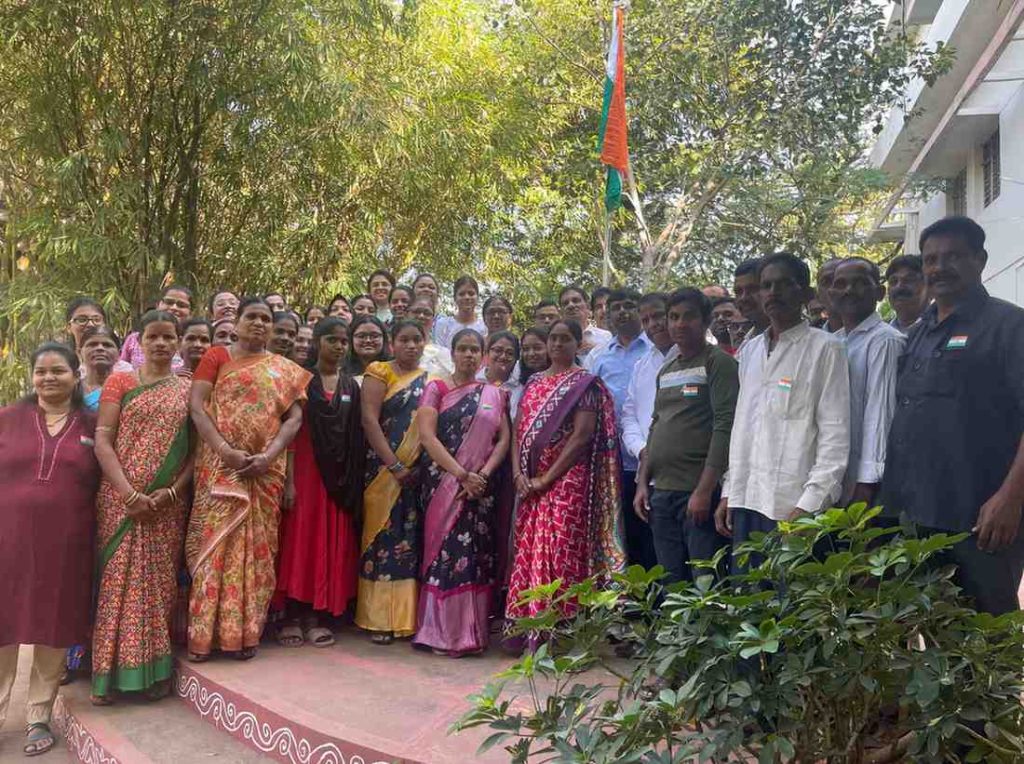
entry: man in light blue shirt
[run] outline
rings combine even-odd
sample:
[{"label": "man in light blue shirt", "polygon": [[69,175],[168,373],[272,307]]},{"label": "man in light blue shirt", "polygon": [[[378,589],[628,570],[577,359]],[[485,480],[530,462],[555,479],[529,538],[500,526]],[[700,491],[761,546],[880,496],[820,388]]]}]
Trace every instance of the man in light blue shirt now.
[{"label": "man in light blue shirt", "polygon": [[586,365],[589,371],[602,379],[614,398],[620,437],[620,446],[622,457],[622,502],[626,539],[626,550],[629,563],[652,567],[656,561],[649,527],[631,512],[636,486],[637,459],[631,454],[622,441],[622,415],[635,365],[648,353],[651,345],[642,330],[639,310],[641,295],[634,290],[620,289],[609,294],[607,306],[608,325],[614,333],[612,340],[604,347],[596,350],[587,357]]}]

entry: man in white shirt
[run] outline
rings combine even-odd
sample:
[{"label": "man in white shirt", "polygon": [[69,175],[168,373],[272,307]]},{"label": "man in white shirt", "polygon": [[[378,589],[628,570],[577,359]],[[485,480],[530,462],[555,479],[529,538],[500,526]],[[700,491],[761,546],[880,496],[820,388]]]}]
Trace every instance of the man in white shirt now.
[{"label": "man in white shirt", "polygon": [[843,343],[828,333],[810,327],[801,314],[813,295],[808,265],[791,253],[776,253],[763,259],[759,269],[761,305],[770,322],[767,331],[748,341],[740,360],[740,391],[730,442],[729,470],[715,517],[719,532],[733,538],[734,545],[746,541],[754,531],[772,531],[779,521],[820,512],[839,500],[848,459],[850,442],[850,390],[847,360]]},{"label": "man in white shirt", "polygon": [[650,428],[657,389],[657,375],[664,363],[678,354],[678,348],[672,341],[668,331],[666,303],[668,294],[658,292],[644,295],[640,302],[641,325],[649,341],[649,350],[640,359],[634,368],[628,387],[621,420],[622,440],[625,450],[638,462],[645,447]]},{"label": "man in white shirt", "polygon": [[885,279],[888,289],[889,302],[895,314],[890,324],[905,335],[909,333],[910,329],[918,324],[929,302],[924,278],[922,259],[920,255],[902,255],[892,259],[885,272]]},{"label": "man in white shirt", "polygon": [[886,445],[896,406],[896,382],[898,362],[907,340],[899,330],[884,322],[876,310],[878,302],[884,298],[885,293],[880,270],[875,263],[859,257],[851,257],[841,261],[835,270],[829,293],[830,304],[842,321],[842,328],[834,335],[846,344],[850,376],[851,416],[850,423],[851,435],[850,452],[841,501],[842,506],[862,502],[872,506],[881,483],[886,459]]},{"label": "man in white shirt", "polygon": [[558,302],[562,312],[562,318],[574,321],[579,324],[583,332],[583,339],[578,352],[580,357],[585,358],[594,348],[606,346],[613,339],[610,331],[600,328],[591,322],[588,296],[585,290],[577,285],[571,285],[563,288],[559,294]]}]

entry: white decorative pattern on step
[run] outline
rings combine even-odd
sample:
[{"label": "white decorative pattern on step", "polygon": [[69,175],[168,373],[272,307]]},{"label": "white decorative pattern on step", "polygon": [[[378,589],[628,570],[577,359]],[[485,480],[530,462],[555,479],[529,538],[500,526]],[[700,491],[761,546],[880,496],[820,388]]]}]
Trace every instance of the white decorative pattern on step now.
[{"label": "white decorative pattern on step", "polygon": [[92,735],[77,719],[66,705],[62,696],[58,695],[54,704],[52,715],[53,720],[65,739],[69,752],[73,759],[85,764],[120,764],[116,758],[111,755],[94,739]]},{"label": "white decorative pattern on step", "polygon": [[332,742],[326,742],[314,747],[305,737],[298,736],[288,727],[273,728],[270,724],[260,722],[254,714],[247,710],[239,710],[235,703],[227,699],[219,692],[208,689],[193,675],[180,671],[175,676],[175,692],[202,717],[210,721],[217,727],[241,739],[258,750],[293,764],[389,764],[385,761],[367,762],[363,757],[353,754],[348,760],[338,746]]}]

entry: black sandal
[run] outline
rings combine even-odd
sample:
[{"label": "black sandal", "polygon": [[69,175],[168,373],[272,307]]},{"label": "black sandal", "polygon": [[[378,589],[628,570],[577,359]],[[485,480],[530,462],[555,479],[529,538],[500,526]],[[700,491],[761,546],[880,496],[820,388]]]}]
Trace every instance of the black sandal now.
[{"label": "black sandal", "polygon": [[389,632],[374,632],[370,638],[372,643],[379,645],[389,645],[393,643],[394,639],[393,633]]},{"label": "black sandal", "polygon": [[37,756],[46,753],[52,749],[56,743],[56,739],[49,727],[47,723],[33,723],[28,725],[26,734],[29,742],[24,746],[23,751],[26,757]]}]

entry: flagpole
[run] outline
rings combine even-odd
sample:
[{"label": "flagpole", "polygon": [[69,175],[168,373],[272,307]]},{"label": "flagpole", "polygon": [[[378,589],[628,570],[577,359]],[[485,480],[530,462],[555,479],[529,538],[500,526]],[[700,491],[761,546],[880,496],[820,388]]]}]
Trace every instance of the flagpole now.
[{"label": "flagpole", "polygon": [[602,282],[602,286],[606,287],[610,287],[611,267],[611,246],[612,224],[612,213],[606,209],[605,212],[605,232],[603,242]]}]

